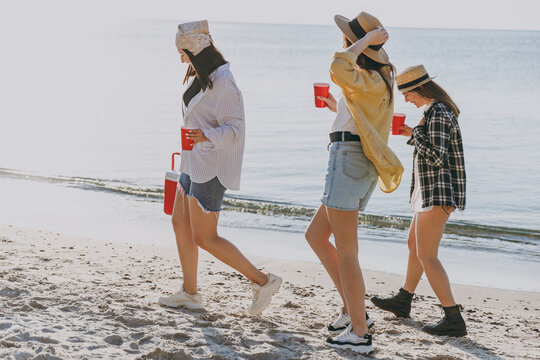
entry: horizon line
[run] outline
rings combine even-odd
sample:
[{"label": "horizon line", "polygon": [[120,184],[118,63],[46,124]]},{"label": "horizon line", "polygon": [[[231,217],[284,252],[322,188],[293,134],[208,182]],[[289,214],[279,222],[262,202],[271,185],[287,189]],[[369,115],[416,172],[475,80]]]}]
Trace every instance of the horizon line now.
[{"label": "horizon line", "polygon": [[[538,29],[525,29],[511,28],[507,29],[495,28],[468,28],[446,27],[425,27],[403,26],[387,26],[387,28],[406,29],[425,30],[455,30],[478,31],[512,31],[535,32],[540,32],[540,28]],[[241,21],[213,20],[209,20],[216,23],[241,24],[249,24],[272,25],[284,25],[307,26],[336,26],[332,24],[308,23],[285,23],[267,22],[261,21],[257,22]],[[173,21],[177,22],[180,20],[176,20],[164,18],[159,19],[155,18],[142,18],[139,20],[162,21]],[[185,20],[187,21],[193,21],[195,20]]]}]

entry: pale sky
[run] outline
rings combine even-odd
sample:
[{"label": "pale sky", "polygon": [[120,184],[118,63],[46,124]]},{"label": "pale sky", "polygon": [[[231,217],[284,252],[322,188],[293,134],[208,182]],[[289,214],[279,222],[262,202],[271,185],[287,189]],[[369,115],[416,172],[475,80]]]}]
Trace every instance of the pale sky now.
[{"label": "pale sky", "polygon": [[366,11],[378,17],[385,26],[394,27],[462,28],[471,29],[509,29],[540,30],[540,0],[452,0],[448,1],[434,0],[408,0],[368,1],[334,0],[325,1],[283,0],[264,1],[250,0],[230,0],[226,1],[206,1],[194,2],[188,6],[179,6],[178,16],[196,19],[205,17],[210,20],[219,21],[314,24],[333,24],[333,14],[340,14],[349,18],[356,16],[360,11]]},{"label": "pale sky", "polygon": [[4,27],[11,22],[34,20],[41,23],[61,15],[63,19],[74,24],[82,23],[86,26],[95,22],[97,27],[102,21],[113,22],[129,19],[165,19],[173,21],[207,19],[211,21],[302,24],[333,24],[333,14],[340,14],[350,18],[362,11],[366,11],[378,17],[386,27],[490,29],[540,30],[540,0],[445,0],[390,0],[386,1],[320,0],[190,0],[101,0],[85,1],[63,0],[28,0],[23,2],[11,1],[3,7]]}]

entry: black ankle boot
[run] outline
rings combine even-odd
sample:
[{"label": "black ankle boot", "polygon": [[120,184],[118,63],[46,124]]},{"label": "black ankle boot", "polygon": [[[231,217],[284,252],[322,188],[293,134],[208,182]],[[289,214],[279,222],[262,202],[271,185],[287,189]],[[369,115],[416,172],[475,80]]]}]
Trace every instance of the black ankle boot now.
[{"label": "black ankle boot", "polygon": [[393,313],[398,317],[410,318],[411,305],[412,299],[414,295],[408,292],[402,288],[400,288],[398,294],[388,298],[382,298],[375,296],[370,299],[373,304],[383,310],[389,311]]},{"label": "black ankle boot", "polygon": [[431,334],[438,335],[444,335],[448,336],[459,337],[467,335],[466,325],[461,315],[460,310],[460,305],[456,305],[451,307],[443,307],[445,315],[436,325],[425,325],[422,329],[427,332]]}]

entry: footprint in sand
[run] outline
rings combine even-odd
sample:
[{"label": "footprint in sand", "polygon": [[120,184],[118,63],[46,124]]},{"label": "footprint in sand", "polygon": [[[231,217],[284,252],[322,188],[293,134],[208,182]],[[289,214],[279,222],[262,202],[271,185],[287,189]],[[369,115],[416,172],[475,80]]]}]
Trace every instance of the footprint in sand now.
[{"label": "footprint in sand", "polygon": [[112,345],[116,345],[119,346],[123,344],[123,340],[121,336],[117,335],[110,335],[105,338],[104,341]]}]

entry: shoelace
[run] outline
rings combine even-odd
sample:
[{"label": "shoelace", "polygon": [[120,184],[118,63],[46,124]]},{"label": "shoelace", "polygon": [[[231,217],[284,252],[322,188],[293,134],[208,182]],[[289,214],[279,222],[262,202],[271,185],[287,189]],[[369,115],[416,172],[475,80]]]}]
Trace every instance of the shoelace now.
[{"label": "shoelace", "polygon": [[339,335],[335,339],[339,341],[356,340],[360,339],[362,340],[366,340],[366,342],[369,338],[369,334],[367,334],[363,337],[361,337],[355,334],[352,329],[352,324],[349,324],[345,330]]},{"label": "shoelace", "polygon": [[340,341],[344,340],[350,337],[351,337],[352,328],[352,324],[349,324],[344,331],[337,336],[336,339]]},{"label": "shoelace", "polygon": [[[449,319],[446,315],[444,308],[441,304],[437,304],[437,306],[439,306],[441,311],[444,315],[444,317],[436,324],[439,325],[446,319]],[[463,310],[464,309],[462,305],[460,304],[455,304],[457,305],[459,310]]]}]

